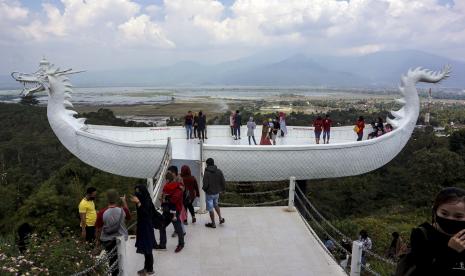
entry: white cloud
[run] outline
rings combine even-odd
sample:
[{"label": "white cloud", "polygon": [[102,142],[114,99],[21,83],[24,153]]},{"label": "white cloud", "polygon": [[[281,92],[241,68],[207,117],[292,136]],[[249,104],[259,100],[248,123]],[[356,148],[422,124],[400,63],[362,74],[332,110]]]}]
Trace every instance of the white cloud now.
[{"label": "white cloud", "polygon": [[133,18],[132,18],[123,24],[121,24],[118,28],[124,37],[126,42],[135,45],[142,45],[147,44],[153,46],[164,48],[174,48],[175,44],[171,41],[164,35],[163,31],[157,24],[153,23],[147,15],[143,15]]},{"label": "white cloud", "polygon": [[[145,62],[148,55],[176,59],[203,60],[214,52],[216,59],[227,59],[271,49],[278,49],[315,54],[341,54],[348,55],[369,53],[382,50],[415,49],[445,54],[465,60],[465,1],[455,1],[455,5],[440,5],[437,0],[354,0],[348,1],[326,0],[237,0],[227,7],[218,0],[165,0],[159,4],[143,5],[133,0],[63,0],[60,7],[43,0],[42,10],[34,12],[28,9],[26,4],[15,0],[0,0],[0,58],[5,57],[5,53],[17,51],[15,45],[32,50],[40,45],[43,52],[49,51],[65,53],[78,48],[85,53],[91,61],[106,55],[113,57],[117,54],[121,60]],[[104,62],[115,62],[111,59]]]},{"label": "white cloud", "polygon": [[16,1],[12,1],[0,0],[0,19],[14,21],[26,19],[27,16],[29,12],[28,10],[21,6],[20,2]]}]

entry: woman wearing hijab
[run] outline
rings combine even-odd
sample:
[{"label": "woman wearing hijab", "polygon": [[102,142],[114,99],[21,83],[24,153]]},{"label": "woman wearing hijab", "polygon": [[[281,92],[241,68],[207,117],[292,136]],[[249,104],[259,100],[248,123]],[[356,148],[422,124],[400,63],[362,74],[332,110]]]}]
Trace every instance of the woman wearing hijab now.
[{"label": "woman wearing hijab", "polygon": [[283,136],[287,135],[286,117],[286,116],[284,112],[279,112],[279,121],[281,133],[281,137],[285,137]]},{"label": "woman wearing hijab", "polygon": [[[182,177],[185,189],[184,192],[184,205],[189,211],[192,217],[192,223],[196,223],[195,213],[193,205],[194,199],[200,195],[197,181],[195,177],[191,175],[191,171],[189,166],[185,165],[184,164],[181,168],[181,177]],[[187,214],[186,217],[183,224],[187,225]]]},{"label": "woman wearing hijab", "polygon": [[144,268],[138,271],[139,275],[154,275],[153,264],[154,263],[152,250],[156,248],[156,242],[154,234],[154,229],[152,219],[155,210],[149,193],[145,185],[140,184],[135,187],[135,195],[131,197],[131,201],[136,204],[137,210],[137,220],[136,241],[135,246],[137,249],[137,253],[145,255]]},{"label": "woman wearing hijab", "polygon": [[247,133],[249,145],[251,145],[251,138],[252,138],[255,145],[257,145],[254,135],[254,131],[256,127],[256,123],[254,121],[253,117],[250,117],[248,122],[247,125],[247,129],[248,129]]},{"label": "woman wearing hijab", "polygon": [[265,119],[263,122],[262,129],[262,133],[260,143],[260,145],[271,145],[269,133],[270,127],[269,128],[269,124]]}]

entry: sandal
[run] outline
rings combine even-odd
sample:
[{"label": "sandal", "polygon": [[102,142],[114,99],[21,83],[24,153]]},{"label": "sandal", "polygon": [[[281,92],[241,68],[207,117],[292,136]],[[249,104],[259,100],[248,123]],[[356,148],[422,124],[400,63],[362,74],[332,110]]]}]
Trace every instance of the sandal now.
[{"label": "sandal", "polygon": [[212,223],[206,223],[205,226],[211,228],[216,228],[216,225]]}]

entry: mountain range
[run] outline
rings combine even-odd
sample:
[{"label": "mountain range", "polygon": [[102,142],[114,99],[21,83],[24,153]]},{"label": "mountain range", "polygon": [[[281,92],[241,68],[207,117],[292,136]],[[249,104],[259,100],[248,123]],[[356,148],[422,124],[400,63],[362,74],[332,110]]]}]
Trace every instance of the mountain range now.
[{"label": "mountain range", "polygon": [[[451,65],[453,71],[450,78],[444,81],[442,87],[465,88],[465,62],[415,50],[404,50],[402,51],[384,51],[356,57],[310,56],[299,54],[281,58],[262,55],[251,56],[231,61],[210,65],[187,61],[168,66],[138,69],[94,71],[90,68],[84,73],[72,77],[72,81],[75,86],[85,86],[89,87],[98,86],[300,86],[323,87],[396,87],[399,82],[400,75],[406,72],[410,68],[421,66],[433,70],[438,70],[447,64]],[[0,76],[0,88],[13,88],[19,86],[8,76]],[[38,68],[31,68],[32,73]]]}]

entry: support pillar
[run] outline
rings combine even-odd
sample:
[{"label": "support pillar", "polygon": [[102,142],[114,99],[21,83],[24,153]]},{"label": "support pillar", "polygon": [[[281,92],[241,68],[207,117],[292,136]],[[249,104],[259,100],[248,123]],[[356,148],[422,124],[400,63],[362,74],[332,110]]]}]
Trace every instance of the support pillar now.
[{"label": "support pillar", "polygon": [[203,177],[205,169],[205,165],[203,153],[203,141],[200,141],[200,167],[199,165],[200,171],[200,178],[198,183],[199,185],[199,193],[200,191],[199,200],[199,209],[196,213],[203,214],[207,213],[206,206],[206,195],[203,189],[202,190],[203,182]]},{"label": "support pillar", "polygon": [[295,202],[294,204],[295,191],[296,179],[293,175],[291,178],[290,176],[289,187],[289,194],[288,207],[288,211],[295,211]]},{"label": "support pillar", "polygon": [[359,241],[353,241],[352,246],[352,252],[351,267],[350,276],[360,276],[361,271],[362,253],[362,243]]},{"label": "support pillar", "polygon": [[121,276],[127,276],[128,274],[126,270],[127,266],[126,246],[126,241],[124,237],[122,236],[116,237],[117,249],[118,262],[119,274]]},{"label": "support pillar", "polygon": [[[306,196],[307,192],[307,180],[296,180],[295,183],[298,188],[303,192],[303,195],[298,192],[299,197]],[[306,213],[299,202],[295,202],[295,208],[297,208],[302,215],[303,213],[305,218],[309,219],[306,214]]]}]

